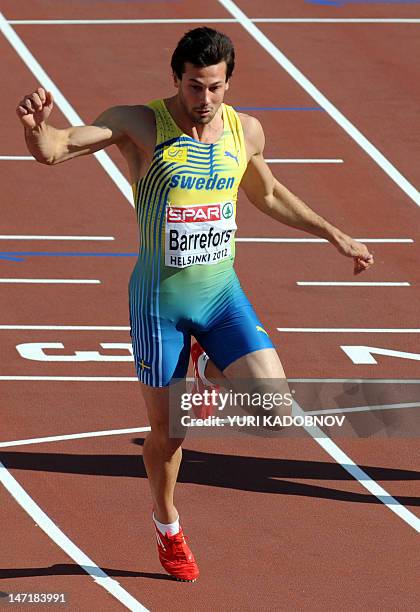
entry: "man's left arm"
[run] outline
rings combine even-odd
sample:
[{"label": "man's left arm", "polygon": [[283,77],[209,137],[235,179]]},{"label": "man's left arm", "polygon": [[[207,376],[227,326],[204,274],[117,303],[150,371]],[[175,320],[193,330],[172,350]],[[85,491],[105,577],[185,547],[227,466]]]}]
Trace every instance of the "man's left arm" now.
[{"label": "man's left arm", "polygon": [[334,226],[316,213],[275,178],[263,157],[264,141],[264,134],[261,126],[256,119],[249,116],[245,132],[247,143],[247,147],[251,147],[251,157],[246,171],[242,179],[241,186],[250,201],[259,209],[274,219],[290,226],[304,231],[330,241],[343,255],[354,258],[354,273],[357,274],[369,268],[373,263],[373,257],[365,245],[353,239]]}]

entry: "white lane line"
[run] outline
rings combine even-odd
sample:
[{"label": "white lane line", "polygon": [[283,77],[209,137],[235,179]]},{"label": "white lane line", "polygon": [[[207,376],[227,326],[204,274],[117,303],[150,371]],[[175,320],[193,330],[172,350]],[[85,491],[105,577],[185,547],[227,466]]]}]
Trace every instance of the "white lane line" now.
[{"label": "white lane line", "polygon": [[[364,471],[334,442],[317,426],[304,426],[305,430],[323,449],[332,458],[345,470],[367,490],[386,506],[390,510],[394,513],[416,531],[420,534],[420,519],[393,497]],[[294,401],[294,413],[300,416],[304,416],[305,412]]]},{"label": "white lane line", "polygon": [[127,326],[100,326],[98,325],[94,326],[72,325],[9,325],[0,325],[0,330],[48,330],[83,331],[129,331],[131,327]]},{"label": "white lane line", "polygon": [[[282,332],[305,333],[420,333],[420,328],[347,328],[317,327],[276,327],[277,330]],[[0,331],[11,330],[43,330],[76,331],[130,331],[130,326],[108,326],[60,325],[21,325],[1,324]]]},{"label": "white lane line", "polygon": [[73,236],[69,235],[65,236],[53,235],[0,235],[0,240],[40,240],[47,241],[51,240],[76,241],[112,241],[116,238],[112,236]]},{"label": "white lane line", "polygon": [[420,333],[420,328],[341,328],[321,327],[317,328],[313,327],[306,327],[302,328],[294,327],[286,328],[288,327],[278,327],[277,330],[282,332],[301,333]]},{"label": "white lane line", "polygon": [[[92,382],[139,382],[136,377],[91,377],[52,376],[0,376],[0,380],[9,381],[39,381]],[[420,379],[366,379],[344,378],[291,378],[287,381],[293,383],[349,383],[347,382],[362,384],[362,383],[371,384],[420,384]],[[194,378],[186,378],[187,382],[193,382]]]},{"label": "white lane line", "polygon": [[[326,239],[316,238],[285,238],[263,237],[236,237],[234,241],[239,242],[284,243],[317,243],[330,244]],[[404,238],[355,238],[355,240],[366,243],[394,243],[398,244],[409,243],[414,243],[414,239]]]},{"label": "white lane line", "polygon": [[0,278],[0,283],[31,284],[101,284],[101,281],[96,279],[35,279],[13,278]]},{"label": "white lane line", "polygon": [[416,204],[420,207],[420,194],[417,190],[379,150],[344,116],[313,84],[262,32],[232,0],[217,0],[233,17],[238,19],[242,26],[291,77],[320,105],[375,162]]},{"label": "white lane line", "polygon": [[420,384],[420,379],[373,379],[339,378],[290,378],[287,382],[304,383],[346,383],[369,384]]},{"label": "white lane line", "polygon": [[314,411],[304,411],[306,415],[311,415],[316,416],[327,415],[366,412],[388,410],[405,409],[420,408],[420,403],[416,402],[417,403],[405,403],[395,404],[381,405],[363,406],[339,409],[329,409]]},{"label": "white lane line", "polygon": [[8,441],[0,442],[0,448],[4,448],[43,443],[89,438],[118,435],[147,432],[151,430],[151,426],[146,426],[144,427],[131,428],[112,430],[108,430],[70,434],[50,436],[37,438],[33,438],[14,441]]},{"label": "white lane line", "polygon": [[375,286],[388,287],[406,287],[411,285],[407,282],[369,282],[365,281],[361,282],[345,282],[343,281],[335,282],[301,281],[297,281],[296,284],[300,286],[346,286],[371,287]]},{"label": "white lane line", "polygon": [[[72,125],[84,125],[84,122],[67,100],[57,86],[52,80],[10,25],[0,11],[0,30],[18,55],[42,86],[53,93],[56,105]],[[132,191],[130,184],[107,154],[103,150],[93,154],[130,204],[134,207]]]},{"label": "white lane line", "polygon": [[[284,164],[339,164],[344,163],[344,159],[312,158],[273,158],[264,160],[269,164],[283,163]],[[34,157],[30,156],[0,156],[0,161],[36,161]]]},{"label": "white lane line", "polygon": [[60,548],[89,575],[93,578],[94,582],[101,586],[120,602],[129,610],[136,612],[148,610],[116,581],[109,576],[71,540],[66,535],[28,494],[25,490],[6,468],[4,464],[0,462],[0,481],[16,501],[21,507],[56,545]]},{"label": "white lane line", "polygon": [[344,163],[344,159],[325,159],[317,158],[319,159],[311,158],[306,159],[304,158],[275,158],[271,159],[267,159],[265,160],[267,164],[275,164],[279,163],[288,164],[340,164]]},{"label": "white lane line", "polygon": [[[343,163],[343,159],[332,159],[310,158],[307,159],[303,158],[274,158],[265,160],[268,164],[281,163],[305,163],[303,164],[311,163],[315,164],[330,163],[332,164]],[[36,161],[34,157],[30,156],[0,156],[0,161]]]},{"label": "white lane line", "polygon": [[[0,235],[0,240],[38,240],[47,241],[51,240],[60,241],[114,241],[116,237],[110,236],[73,236],[69,235],[65,236],[56,235],[16,235],[8,234],[6,235]],[[316,238],[284,238],[280,237],[276,238],[272,237],[237,237],[235,241],[244,242],[254,242],[303,243],[319,243],[330,244],[326,239]],[[368,243],[414,243],[414,240],[409,238],[355,238],[355,240]]]},{"label": "white lane line", "polygon": [[255,23],[379,23],[392,23],[396,24],[401,23],[420,23],[420,19],[416,18],[254,18],[250,20]]},{"label": "white lane line", "polygon": [[0,156],[0,161],[35,161],[35,158],[31,156]]},{"label": "white lane line", "polygon": [[[152,19],[74,19],[50,20],[46,19],[32,20],[8,20],[8,23],[14,25],[105,25],[142,24],[146,25],[151,24],[172,24],[217,23],[237,23],[236,19],[223,18],[205,19],[200,18],[170,19]],[[252,18],[251,21],[255,23],[347,23],[362,23],[393,24],[420,23],[420,19],[414,18]]]},{"label": "white lane line", "polygon": [[10,25],[109,25],[140,24],[144,25],[165,24],[170,24],[221,23],[236,23],[236,19],[228,18],[216,18],[212,19],[194,18],[164,19],[154,18],[148,19],[72,19],[50,20],[46,19],[32,20],[7,20]]},{"label": "white lane line", "polygon": [[0,376],[0,381],[53,381],[76,382],[138,382],[138,377],[121,377],[89,376],[85,377],[81,376]]}]

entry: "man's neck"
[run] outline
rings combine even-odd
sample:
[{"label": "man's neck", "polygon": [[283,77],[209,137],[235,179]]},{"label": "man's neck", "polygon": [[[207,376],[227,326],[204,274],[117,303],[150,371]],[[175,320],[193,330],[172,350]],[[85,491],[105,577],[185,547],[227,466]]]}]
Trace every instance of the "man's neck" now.
[{"label": "man's neck", "polygon": [[217,141],[223,132],[223,119],[222,104],[216,114],[208,124],[194,123],[184,109],[177,96],[175,96],[164,101],[175,122],[182,131],[196,140],[205,143],[213,143]]}]

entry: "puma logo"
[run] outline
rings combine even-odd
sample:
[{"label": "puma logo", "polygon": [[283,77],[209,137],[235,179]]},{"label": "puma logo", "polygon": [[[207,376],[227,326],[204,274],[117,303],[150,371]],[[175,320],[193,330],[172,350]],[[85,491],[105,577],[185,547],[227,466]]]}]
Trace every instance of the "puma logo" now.
[{"label": "puma logo", "polygon": [[239,163],[238,156],[228,151],[225,151],[225,156],[229,157],[235,160],[238,166],[239,166]]}]

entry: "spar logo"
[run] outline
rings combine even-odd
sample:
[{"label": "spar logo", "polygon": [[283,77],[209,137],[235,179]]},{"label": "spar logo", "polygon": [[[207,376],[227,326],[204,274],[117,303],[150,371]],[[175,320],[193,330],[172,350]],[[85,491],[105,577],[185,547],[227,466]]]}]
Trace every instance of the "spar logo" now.
[{"label": "spar logo", "polygon": [[222,210],[222,215],[224,219],[229,219],[233,216],[234,212],[233,206],[231,202],[227,202],[223,205]]},{"label": "spar logo", "polygon": [[[181,207],[168,206],[167,211],[167,223],[186,223],[191,222],[191,223],[215,221],[221,220],[223,214],[223,218],[230,218],[233,214],[233,208],[231,203],[225,203],[221,213],[221,206],[218,202],[217,204],[199,205],[195,206]],[[224,212],[227,205],[230,205],[232,212],[226,217]]]}]

